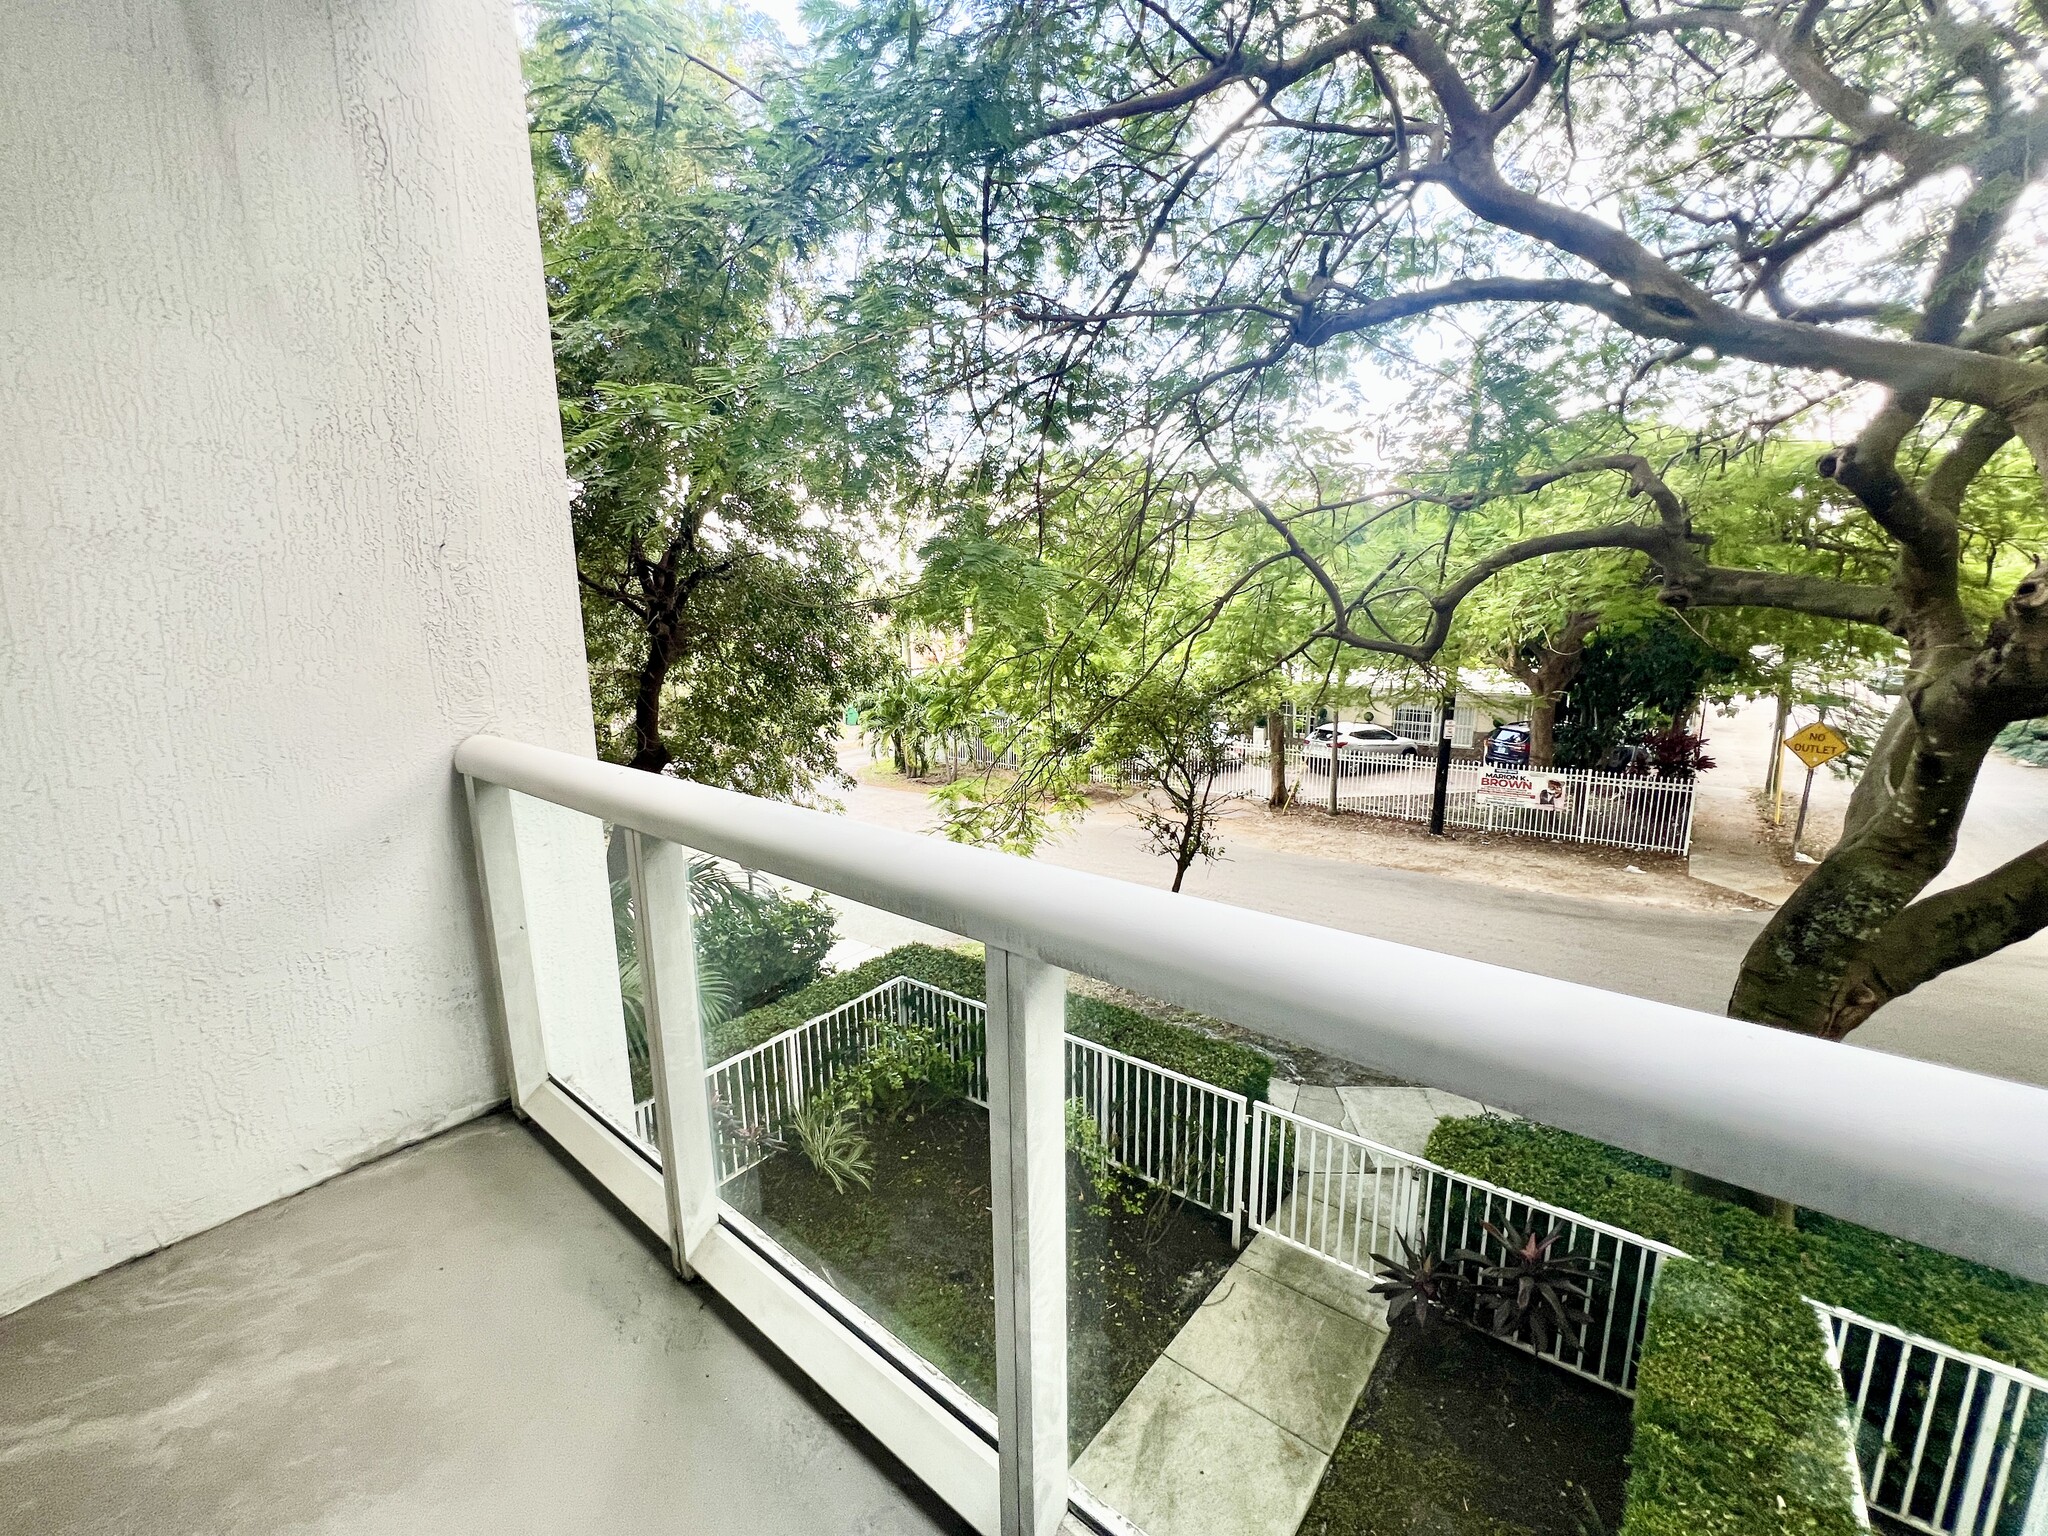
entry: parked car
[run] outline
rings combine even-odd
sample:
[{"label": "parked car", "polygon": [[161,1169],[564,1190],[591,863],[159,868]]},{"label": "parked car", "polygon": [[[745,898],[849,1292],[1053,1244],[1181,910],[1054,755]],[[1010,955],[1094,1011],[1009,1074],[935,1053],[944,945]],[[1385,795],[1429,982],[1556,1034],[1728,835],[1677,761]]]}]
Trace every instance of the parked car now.
[{"label": "parked car", "polygon": [[1513,723],[1497,727],[1490,736],[1485,749],[1484,759],[1486,763],[1516,766],[1526,765],[1530,762],[1532,733],[1528,723]]},{"label": "parked car", "polygon": [[1331,746],[1333,730],[1337,736],[1336,757],[1339,767],[1392,756],[1413,758],[1423,751],[1421,743],[1381,726],[1370,724],[1332,726],[1326,724],[1315,727],[1304,739],[1303,766],[1310,772],[1327,772],[1331,763]]}]

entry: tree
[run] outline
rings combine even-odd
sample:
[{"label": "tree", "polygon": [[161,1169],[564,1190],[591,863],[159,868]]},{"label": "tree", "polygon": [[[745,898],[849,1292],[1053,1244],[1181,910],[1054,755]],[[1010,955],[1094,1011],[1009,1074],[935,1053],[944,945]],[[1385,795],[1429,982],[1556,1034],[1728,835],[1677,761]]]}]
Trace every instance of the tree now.
[{"label": "tree", "polygon": [[1228,809],[1228,796],[1219,788],[1222,777],[1242,761],[1241,751],[1215,701],[1184,679],[1154,679],[1125,692],[1102,727],[1095,743],[1095,761],[1119,779],[1144,793],[1134,812],[1152,851],[1171,861],[1174,871],[1170,889],[1178,894],[1188,871],[1198,860],[1213,861],[1223,853],[1218,824]]},{"label": "tree", "polygon": [[1740,661],[1706,643],[1680,617],[1667,611],[1654,617],[1604,626],[1584,644],[1579,673],[1568,686],[1558,740],[1558,761],[1567,767],[1598,767],[1619,746],[1650,731],[1684,724],[1710,686],[1724,690],[1745,670]]},{"label": "tree", "polygon": [[887,745],[897,772],[909,778],[924,778],[931,772],[933,688],[929,679],[899,669],[882,685],[861,696],[857,703],[861,730],[872,750]]},{"label": "tree", "polygon": [[[1168,498],[1113,535],[1127,550],[1210,539],[1245,556],[1217,590],[1242,596],[1290,565],[1322,598],[1316,643],[1428,662],[1440,658],[1466,599],[1506,570],[1590,554],[1627,559],[1671,609],[1764,611],[1888,632],[1909,652],[1908,681],[1852,802],[1842,842],[1768,924],[1746,957],[1728,1005],[1736,1016],[1838,1039],[1892,997],[2048,925],[2048,848],[1955,889],[1916,900],[1948,861],[1980,762],[2002,726],[2048,710],[2048,572],[2040,495],[2048,454],[2048,295],[2029,198],[2048,134],[2038,14],[1886,1],[1558,7],[1552,0],[1473,0],[1422,10],[1389,0],[1323,10],[1194,0],[1047,8],[1004,0],[918,5],[845,13],[811,89],[812,123],[837,122],[828,151],[889,181],[909,228],[948,231],[928,260],[949,272],[986,430],[1132,445],[1169,472],[1203,459],[1245,519]],[[1303,407],[1360,402],[1366,363],[1414,390],[1379,433],[1400,470],[1361,487],[1271,469]],[[1785,535],[1763,547],[1716,535],[1723,502],[1752,494],[1732,456],[1780,443],[1821,409],[1865,422],[1772,507]],[[1360,560],[1357,542],[1429,508],[1436,529],[1385,562]],[[1524,533],[1513,525],[1560,488],[1601,509]],[[1749,466],[1777,476],[1781,457],[1764,450]]]},{"label": "tree", "polygon": [[819,204],[791,196],[779,140],[735,72],[770,54],[766,34],[717,15],[705,19],[660,0],[547,0],[526,63],[543,241],[600,751],[610,759],[765,795],[792,796],[835,770],[833,738],[848,702],[880,674],[858,539],[905,464],[907,411],[885,329],[855,347],[834,333],[850,316],[804,259],[832,236]]}]

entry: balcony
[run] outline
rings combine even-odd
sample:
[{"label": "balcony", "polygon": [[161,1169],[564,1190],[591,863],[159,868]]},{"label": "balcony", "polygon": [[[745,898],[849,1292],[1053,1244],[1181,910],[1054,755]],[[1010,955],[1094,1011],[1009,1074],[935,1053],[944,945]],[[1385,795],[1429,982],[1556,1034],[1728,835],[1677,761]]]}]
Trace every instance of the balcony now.
[{"label": "balcony", "polygon": [[[10,43],[31,66],[0,97],[27,278],[3,295],[7,560],[0,561],[9,762],[0,856],[0,1532],[978,1531],[986,1536],[1354,1536],[1397,1499],[1448,1520],[1475,1496],[1515,1501],[1545,1530],[1919,1531],[1927,1536],[2042,1536],[2047,1529],[2048,1091],[1754,1027],[595,763],[513,35],[487,0],[403,9],[342,0],[284,17],[201,0],[187,6],[30,7]],[[719,885],[820,912],[838,939],[797,984],[750,995],[715,936]],[[1798,1231],[1674,1183],[1675,1169],[1797,1204]],[[1288,1073],[1293,1051],[1344,1075]]]},{"label": "balcony", "polygon": [[962,1527],[713,1296],[675,1283],[663,1255],[542,1140],[507,1115],[492,1115],[0,1319],[0,1528],[11,1532],[540,1531],[680,1529],[958,1531]]},{"label": "balcony", "polygon": [[[1756,1488],[1709,1490],[1739,1512],[1763,1490],[1818,1526],[2033,1536],[2048,1516],[2048,1382],[1964,1344],[1972,1300],[1933,1292],[1954,1282],[2027,1322],[2048,1264],[2044,1091],[1524,976],[1513,1020],[1484,1005],[1502,979],[1488,967],[598,764],[575,755],[478,736],[461,748],[513,1116],[484,1118],[25,1309],[0,1324],[0,1453],[28,1530],[273,1529],[288,1516],[343,1530],[652,1526],[1289,1535],[1342,1515],[1372,1381],[1415,1366],[1414,1313],[1435,1311],[1459,1367],[1570,1414],[1611,1516],[1646,1416],[1713,1467],[1714,1410],[1689,1421],[1669,1373],[1724,1369],[1739,1400],[1744,1328],[1786,1328],[1818,1416],[1749,1428],[1790,1438]],[[718,890],[829,904],[846,965],[781,1002],[735,1017],[708,938]],[[1652,1201],[1628,1216],[1611,1191],[1664,1189],[1629,1161],[1651,1159],[1796,1201],[1814,1216],[1793,1261],[1802,1291],[1768,1295],[1763,1217],[1709,1254],[1714,1235]],[[1380,1087],[1336,1090],[1275,1082],[1260,1050],[1171,1022],[1173,1007],[1353,1064]],[[1562,1306],[1520,1313],[1487,1281],[1532,1243],[1561,1258]],[[1898,1266],[1941,1281],[1897,1317],[1863,1311]],[[1542,1160],[1567,1144],[1611,1159],[1593,1186]],[[1465,1303],[1405,1283],[1432,1264],[1470,1293]]]}]

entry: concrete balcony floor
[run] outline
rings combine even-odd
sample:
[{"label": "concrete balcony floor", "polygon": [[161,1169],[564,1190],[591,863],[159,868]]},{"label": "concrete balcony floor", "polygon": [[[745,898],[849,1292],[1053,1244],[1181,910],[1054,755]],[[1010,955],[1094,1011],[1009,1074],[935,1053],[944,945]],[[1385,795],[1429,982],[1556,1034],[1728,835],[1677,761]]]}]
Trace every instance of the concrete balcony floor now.
[{"label": "concrete balcony floor", "polygon": [[703,1288],[678,1284],[659,1255],[525,1127],[502,1115],[456,1130],[0,1318],[0,1533],[33,1533],[512,1533],[922,1533],[965,1529]]}]

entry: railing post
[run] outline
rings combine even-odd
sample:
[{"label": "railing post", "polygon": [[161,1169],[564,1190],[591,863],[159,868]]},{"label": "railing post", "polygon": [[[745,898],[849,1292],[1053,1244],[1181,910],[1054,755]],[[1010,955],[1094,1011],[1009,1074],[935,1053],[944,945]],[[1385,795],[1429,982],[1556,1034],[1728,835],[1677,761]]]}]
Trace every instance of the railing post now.
[{"label": "railing post", "polygon": [[1001,1536],[1052,1536],[1066,1514],[1068,1496],[1065,1181],[1065,971],[991,946],[986,951],[990,1130],[996,1283],[997,1402]]},{"label": "railing post", "polygon": [[530,943],[511,791],[500,785],[465,777],[488,939],[498,991],[497,1032],[511,1106],[523,1119],[526,1100],[546,1082],[547,1070],[539,987]]},{"label": "railing post", "polygon": [[679,846],[630,831],[627,848],[641,966],[645,1020],[674,1269],[685,1279],[695,1278],[688,1256],[717,1223],[718,1185],[699,1006],[696,955],[689,884],[689,853]]},{"label": "railing post", "polygon": [[1248,1197],[1247,1176],[1250,1135],[1250,1100],[1241,1098],[1233,1106],[1231,1125],[1232,1144],[1229,1159],[1231,1235],[1233,1250],[1244,1247]]}]

